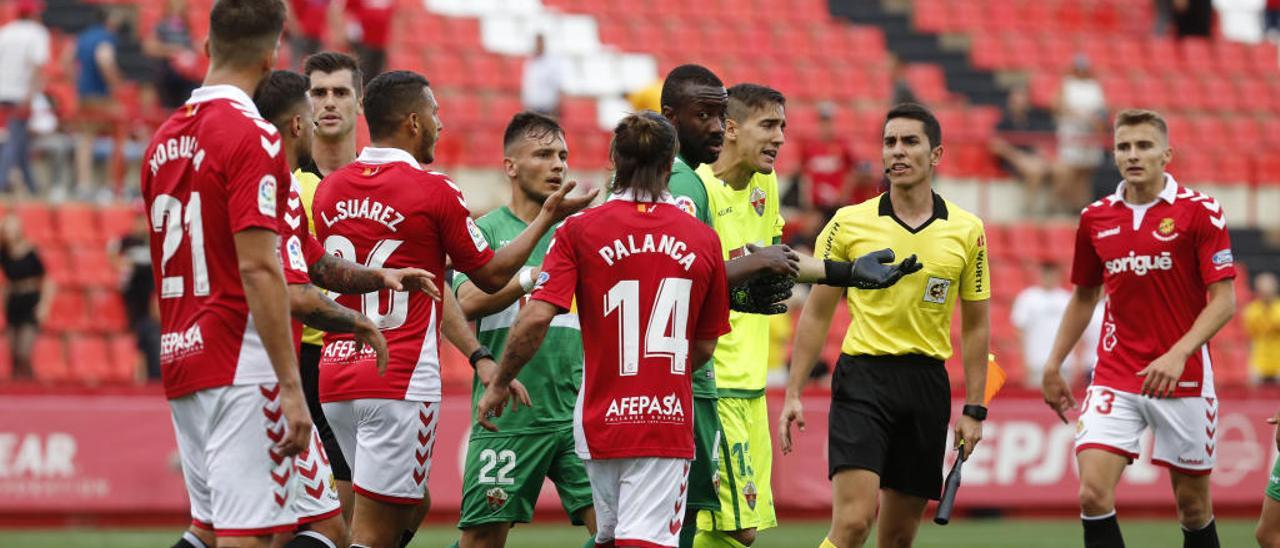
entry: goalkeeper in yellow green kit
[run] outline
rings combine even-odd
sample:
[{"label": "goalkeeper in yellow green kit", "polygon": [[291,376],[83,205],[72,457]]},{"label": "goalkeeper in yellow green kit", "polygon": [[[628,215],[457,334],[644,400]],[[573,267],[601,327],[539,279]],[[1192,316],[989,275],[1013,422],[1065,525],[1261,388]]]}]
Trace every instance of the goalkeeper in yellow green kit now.
[{"label": "goalkeeper in yellow green kit", "polygon": [[[702,508],[697,515],[697,534],[690,545],[700,548],[751,546],[759,530],[777,526],[770,483],[772,454],[768,412],[765,397],[765,379],[769,356],[768,314],[787,310],[777,302],[790,295],[790,287],[796,280],[873,289],[892,285],[898,278],[919,268],[913,257],[885,271],[891,274],[881,279],[863,275],[894,259],[891,251],[876,252],[851,263],[824,262],[811,257],[800,256],[778,245],[784,224],[779,211],[779,196],[773,164],[785,139],[785,97],[775,89],[753,84],[740,84],[728,89],[723,146],[713,163],[704,163],[693,170],[697,177],[680,177],[674,169],[669,188],[680,205],[713,228],[719,236],[729,265],[752,252],[785,253],[798,269],[789,276],[765,273],[735,275],[736,268],[728,268],[733,304],[730,320],[734,331],[720,338],[713,359],[717,393],[716,408],[723,431],[713,454],[719,455],[716,486],[719,509]],[[664,101],[664,114],[681,129],[682,114],[690,114],[680,101]],[[664,89],[664,99],[680,97]],[[689,546],[688,535],[682,535],[681,546]],[[686,132],[682,131],[682,154],[689,149],[683,141]],[[698,94],[689,93],[697,104]]]}]

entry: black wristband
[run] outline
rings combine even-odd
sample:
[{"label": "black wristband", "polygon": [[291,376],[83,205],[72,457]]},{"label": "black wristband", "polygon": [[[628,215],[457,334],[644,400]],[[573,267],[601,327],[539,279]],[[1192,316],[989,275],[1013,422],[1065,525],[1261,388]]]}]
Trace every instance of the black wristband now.
[{"label": "black wristband", "polygon": [[468,359],[471,366],[474,370],[476,368],[479,361],[485,359],[493,360],[494,358],[490,350],[483,346],[481,346],[471,354]]},{"label": "black wristband", "polygon": [[827,285],[843,285],[852,277],[853,263],[840,261],[824,260],[824,277],[816,283]]},{"label": "black wristband", "polygon": [[962,414],[981,422],[987,418],[988,411],[986,406],[969,404],[963,407]]}]

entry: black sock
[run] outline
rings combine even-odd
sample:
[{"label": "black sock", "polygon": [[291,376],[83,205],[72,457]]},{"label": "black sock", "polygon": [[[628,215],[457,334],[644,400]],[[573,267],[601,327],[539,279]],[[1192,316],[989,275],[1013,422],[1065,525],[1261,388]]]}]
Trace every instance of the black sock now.
[{"label": "black sock", "polygon": [[1105,516],[1093,517],[1082,517],[1081,519],[1084,529],[1084,548],[1123,548],[1124,544],[1115,511]]},{"label": "black sock", "polygon": [[1219,548],[1220,546],[1218,537],[1216,531],[1215,520],[1211,520],[1207,525],[1196,531],[1190,531],[1183,529],[1184,541],[1183,548]]},{"label": "black sock", "polygon": [[183,535],[173,546],[172,548],[209,548],[200,539],[191,532],[187,531]]},{"label": "black sock", "polygon": [[307,531],[297,535],[290,541],[284,545],[284,548],[335,548],[335,545],[321,534],[311,531]]},{"label": "black sock", "polygon": [[400,542],[400,548],[406,548],[411,542],[416,532],[415,530],[405,530],[402,534]]}]

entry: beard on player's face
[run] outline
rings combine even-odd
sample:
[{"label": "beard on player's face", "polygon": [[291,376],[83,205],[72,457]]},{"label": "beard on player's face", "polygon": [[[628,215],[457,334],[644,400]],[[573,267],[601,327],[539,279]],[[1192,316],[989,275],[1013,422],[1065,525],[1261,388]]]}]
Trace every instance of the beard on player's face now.
[{"label": "beard on player's face", "polygon": [[679,134],[680,147],[681,155],[690,162],[700,164],[713,164],[718,158],[721,151],[714,148],[723,146],[724,141],[722,133],[710,134],[694,134],[694,132],[687,131]]}]

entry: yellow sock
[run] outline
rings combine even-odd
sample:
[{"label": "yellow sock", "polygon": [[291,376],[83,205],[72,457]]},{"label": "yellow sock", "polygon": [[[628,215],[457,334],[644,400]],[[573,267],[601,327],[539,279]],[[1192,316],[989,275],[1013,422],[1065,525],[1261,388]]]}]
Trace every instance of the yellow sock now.
[{"label": "yellow sock", "polygon": [[829,540],[829,538],[824,537],[824,538],[819,548],[838,548],[833,542]]}]

